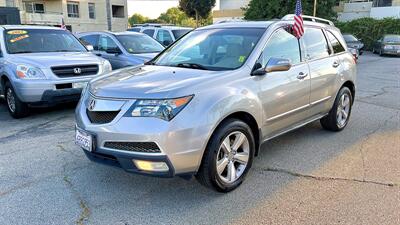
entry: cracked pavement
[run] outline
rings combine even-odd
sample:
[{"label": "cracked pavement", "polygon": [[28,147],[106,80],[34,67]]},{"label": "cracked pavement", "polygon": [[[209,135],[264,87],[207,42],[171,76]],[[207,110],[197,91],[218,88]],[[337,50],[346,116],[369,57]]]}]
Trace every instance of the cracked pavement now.
[{"label": "cracked pavement", "polygon": [[244,184],[237,190],[228,194],[215,193],[199,185],[195,180],[187,181],[179,178],[163,179],[130,174],[115,168],[91,163],[80,149],[74,145],[74,104],[48,109],[36,109],[31,117],[20,120],[11,119],[6,111],[4,101],[0,101],[0,224],[226,224],[230,223],[247,224],[400,224],[400,58],[390,57],[379,57],[366,52],[359,60],[356,100],[348,127],[343,132],[335,133],[322,130],[318,121],[263,144],[261,153],[255,160]]}]

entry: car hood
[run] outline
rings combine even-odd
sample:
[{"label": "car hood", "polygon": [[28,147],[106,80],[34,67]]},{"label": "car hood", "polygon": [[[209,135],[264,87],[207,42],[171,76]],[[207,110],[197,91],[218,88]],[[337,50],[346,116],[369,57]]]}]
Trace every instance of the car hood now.
[{"label": "car hood", "polygon": [[142,54],[132,54],[134,57],[139,59],[143,61],[143,62],[147,62],[154,58],[154,57],[158,55],[158,53],[144,53]]},{"label": "car hood", "polygon": [[212,82],[212,80],[225,75],[224,74],[228,71],[209,71],[183,68],[159,66],[140,66],[136,67],[129,67],[115,71],[108,75],[93,80],[90,84],[90,92],[94,95],[99,97],[118,98],[156,98],[179,97],[182,95],[187,95],[194,94],[197,85],[199,85],[205,82]]},{"label": "car hood", "polygon": [[69,52],[65,53],[57,52],[52,53],[37,53],[17,54],[13,54],[9,56],[9,61],[15,64],[27,64],[32,65],[39,68],[49,68],[54,66],[67,65],[71,65],[94,64],[103,64],[104,59],[98,57],[91,53],[87,52]]}]

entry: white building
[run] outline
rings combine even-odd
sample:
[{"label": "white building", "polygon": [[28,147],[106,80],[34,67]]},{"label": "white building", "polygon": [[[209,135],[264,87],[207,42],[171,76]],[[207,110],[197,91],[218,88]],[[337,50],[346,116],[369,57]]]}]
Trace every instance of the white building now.
[{"label": "white building", "polygon": [[213,21],[216,22],[227,20],[243,19],[244,15],[244,11],[241,9],[249,4],[250,0],[216,0],[216,5],[213,11]]},{"label": "white building", "polygon": [[344,1],[340,3],[338,14],[338,21],[348,21],[360,18],[366,17],[370,17],[378,19],[383,19],[381,18],[389,17],[400,18],[400,0],[352,0],[348,1]]}]

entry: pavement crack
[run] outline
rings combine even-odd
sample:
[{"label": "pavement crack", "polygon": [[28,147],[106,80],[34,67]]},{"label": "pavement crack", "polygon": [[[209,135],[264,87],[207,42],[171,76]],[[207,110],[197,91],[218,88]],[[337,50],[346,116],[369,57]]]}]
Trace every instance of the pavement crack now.
[{"label": "pavement crack", "polygon": [[78,225],[83,225],[85,221],[87,221],[88,220],[91,213],[90,209],[87,203],[83,197],[81,195],[77,189],[76,189],[68,175],[67,176],[65,169],[65,165],[63,169],[64,171],[64,175],[63,179],[67,186],[71,191],[79,203],[79,205],[81,209],[81,211],[78,218],[75,223]]},{"label": "pavement crack", "polygon": [[400,184],[394,183],[380,182],[378,181],[361,179],[353,178],[333,177],[319,176],[309,174],[305,174],[280,168],[275,168],[269,167],[267,168],[259,168],[259,170],[269,172],[273,172],[282,173],[296,177],[311,179],[319,181],[338,181],[353,182],[367,184],[371,184],[384,186],[389,187],[399,187],[400,185]]}]

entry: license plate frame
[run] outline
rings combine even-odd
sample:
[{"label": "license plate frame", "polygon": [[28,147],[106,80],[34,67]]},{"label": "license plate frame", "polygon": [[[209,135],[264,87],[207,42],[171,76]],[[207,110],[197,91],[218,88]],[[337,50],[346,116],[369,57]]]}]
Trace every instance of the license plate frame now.
[{"label": "license plate frame", "polygon": [[75,144],[77,145],[86,151],[91,152],[93,151],[94,147],[94,136],[91,134],[85,131],[78,128],[76,128],[75,131]]},{"label": "license plate frame", "polygon": [[87,86],[88,82],[75,82],[77,83],[72,83],[72,88],[79,88],[83,89]]}]

